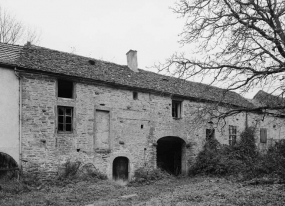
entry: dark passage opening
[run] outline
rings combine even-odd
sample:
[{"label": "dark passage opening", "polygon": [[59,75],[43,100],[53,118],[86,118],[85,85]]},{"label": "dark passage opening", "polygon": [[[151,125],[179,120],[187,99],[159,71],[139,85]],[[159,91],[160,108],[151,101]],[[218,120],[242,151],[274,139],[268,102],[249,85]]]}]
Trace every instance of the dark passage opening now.
[{"label": "dark passage opening", "polygon": [[9,172],[13,171],[18,170],[18,166],[15,160],[9,155],[5,153],[0,152],[0,178],[5,175]]},{"label": "dark passage opening", "polygon": [[181,174],[182,156],[182,146],[184,142],[183,140],[177,137],[164,137],[158,140],[157,151],[157,166],[162,169],[169,173],[174,175],[178,175]]},{"label": "dark passage opening", "polygon": [[72,81],[64,80],[59,79],[58,82],[58,97],[67,98],[73,98],[73,83]]},{"label": "dark passage opening", "polygon": [[129,162],[128,158],[124,157],[116,157],[113,162],[113,179],[116,180],[124,180],[124,181],[128,180],[128,168]]}]

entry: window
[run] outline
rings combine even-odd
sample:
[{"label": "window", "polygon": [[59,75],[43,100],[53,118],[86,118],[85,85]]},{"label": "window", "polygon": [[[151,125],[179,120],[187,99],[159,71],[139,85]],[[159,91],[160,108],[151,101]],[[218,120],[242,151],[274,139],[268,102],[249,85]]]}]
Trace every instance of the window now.
[{"label": "window", "polygon": [[234,145],[236,144],[237,131],[237,127],[235,126],[229,125],[229,145],[233,146]]},{"label": "window", "polygon": [[172,100],[172,117],[175,118],[181,118],[181,113],[182,101]]},{"label": "window", "polygon": [[138,92],[133,92],[133,99],[136,100],[138,99]]},{"label": "window", "polygon": [[267,129],[265,128],[260,128],[260,143],[267,143]]},{"label": "window", "polygon": [[58,83],[58,97],[67,98],[73,98],[73,83],[72,81],[64,80],[60,80],[59,78]]},{"label": "window", "polygon": [[206,129],[206,140],[208,141],[209,140],[213,140],[215,137],[215,130],[213,129]]},{"label": "window", "polygon": [[72,132],[73,128],[73,108],[71,107],[58,106],[58,131],[61,132]]}]

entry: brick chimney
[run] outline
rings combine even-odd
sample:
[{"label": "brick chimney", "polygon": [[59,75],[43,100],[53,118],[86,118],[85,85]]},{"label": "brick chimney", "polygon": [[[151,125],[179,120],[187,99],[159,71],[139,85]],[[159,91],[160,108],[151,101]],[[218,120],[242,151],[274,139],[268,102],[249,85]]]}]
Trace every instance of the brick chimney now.
[{"label": "brick chimney", "polygon": [[133,50],[129,50],[126,54],[127,56],[127,62],[128,66],[132,71],[137,72],[138,72],[138,68],[137,55],[137,51]]}]

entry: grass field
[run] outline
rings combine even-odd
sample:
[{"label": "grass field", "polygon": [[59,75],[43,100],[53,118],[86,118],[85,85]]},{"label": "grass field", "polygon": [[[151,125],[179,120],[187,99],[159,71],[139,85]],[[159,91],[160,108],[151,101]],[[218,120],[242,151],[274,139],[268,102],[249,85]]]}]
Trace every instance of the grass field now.
[{"label": "grass field", "polygon": [[[42,205],[52,205],[56,206],[63,205],[78,205],[82,206],[89,205],[141,205],[153,206],[164,205],[245,205],[256,205],[260,206],[265,205],[285,205],[285,185],[279,184],[271,184],[255,185],[244,183],[236,182],[221,178],[198,177],[192,178],[169,178],[145,185],[121,186],[113,182],[105,180],[73,181],[69,180],[55,183],[53,182],[44,182],[35,186],[31,186],[15,181],[0,181],[0,206],[11,205],[23,206]],[[138,195],[131,198],[122,198],[122,196],[133,194]]]}]

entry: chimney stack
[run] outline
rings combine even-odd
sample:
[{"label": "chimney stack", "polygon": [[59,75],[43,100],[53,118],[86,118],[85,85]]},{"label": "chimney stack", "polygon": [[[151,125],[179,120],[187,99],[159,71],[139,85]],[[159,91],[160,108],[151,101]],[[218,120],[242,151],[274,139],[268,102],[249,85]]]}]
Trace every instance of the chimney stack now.
[{"label": "chimney stack", "polygon": [[129,50],[126,54],[127,56],[127,62],[128,66],[132,71],[137,72],[138,72],[138,68],[137,55],[137,51],[133,50]]}]

